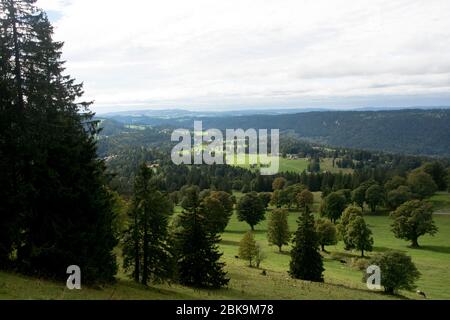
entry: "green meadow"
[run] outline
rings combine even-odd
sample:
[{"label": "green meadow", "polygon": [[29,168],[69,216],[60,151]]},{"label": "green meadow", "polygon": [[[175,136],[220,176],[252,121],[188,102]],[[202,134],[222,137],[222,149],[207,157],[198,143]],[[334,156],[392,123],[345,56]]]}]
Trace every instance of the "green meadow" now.
[{"label": "green meadow", "polygon": [[[301,158],[291,159],[282,157],[278,157],[279,165],[279,172],[286,172],[301,173],[308,169],[309,159],[307,158]],[[259,169],[261,161],[264,164],[272,162],[274,157],[261,155],[256,157],[256,161],[252,161],[251,165],[249,155],[241,155],[239,156],[235,156],[235,159],[233,165],[241,167],[252,170],[256,170]],[[332,162],[333,162],[332,158],[322,158],[320,164],[322,172],[327,171],[333,173],[343,172],[344,173],[352,173],[354,169],[333,167]],[[256,165],[252,164],[256,162]]]},{"label": "green meadow", "polygon": [[[362,280],[362,273],[355,264],[359,259],[359,252],[346,252],[341,244],[326,247],[328,253],[324,253],[325,283],[314,283],[291,279],[287,272],[289,268],[289,247],[284,247],[281,254],[277,248],[268,244],[266,235],[267,220],[257,225],[255,233],[256,239],[262,246],[268,258],[261,263],[261,269],[249,268],[247,262],[237,258],[239,242],[250,227],[245,223],[238,221],[234,214],[223,236],[219,247],[223,252],[223,260],[231,280],[228,288],[217,290],[201,290],[188,288],[174,284],[164,284],[152,285],[147,288],[135,283],[120,269],[116,284],[97,288],[84,287],[79,291],[70,291],[65,288],[65,284],[8,273],[0,272],[0,299],[406,299],[423,299],[413,292],[400,292],[400,296],[388,296],[381,292],[375,292],[368,290]],[[425,292],[429,299],[450,299],[450,294],[447,289],[450,285],[450,214],[437,214],[433,217],[440,231],[434,236],[424,236],[419,239],[421,249],[411,249],[406,241],[396,239],[390,230],[391,219],[387,216],[366,215],[365,218],[373,232],[374,242],[374,251],[366,254],[370,256],[392,249],[403,251],[410,255],[421,273],[421,278],[417,283],[418,289]],[[440,210],[450,210],[444,204],[450,204],[450,193],[439,193],[429,200]],[[289,224],[291,231],[295,231],[299,213],[292,211],[289,216]],[[320,193],[315,193],[315,206],[316,212],[320,201]],[[267,275],[262,275],[262,270],[266,270]],[[120,250],[116,251],[120,260]],[[238,198],[243,194],[235,193]]]}]

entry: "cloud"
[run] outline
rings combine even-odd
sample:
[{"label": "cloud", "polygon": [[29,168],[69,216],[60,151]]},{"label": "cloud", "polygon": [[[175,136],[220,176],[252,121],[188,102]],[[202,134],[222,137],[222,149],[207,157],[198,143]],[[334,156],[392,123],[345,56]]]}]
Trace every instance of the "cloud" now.
[{"label": "cloud", "polygon": [[118,106],[213,108],[306,106],[324,103],[323,107],[361,104],[376,105],[381,101],[407,105],[415,101],[450,104],[447,93],[450,88],[450,21],[445,13],[450,12],[450,2],[446,0],[264,0],[191,0],[129,0],[125,2],[116,0],[39,0],[38,4],[45,9],[58,11],[61,15],[56,22],[56,39],[65,41],[64,56],[67,61],[68,72],[85,83],[86,98],[96,100],[96,111],[108,111]]},{"label": "cloud", "polygon": [[69,4],[71,0],[38,0],[37,3],[37,5],[47,11],[61,11]]}]

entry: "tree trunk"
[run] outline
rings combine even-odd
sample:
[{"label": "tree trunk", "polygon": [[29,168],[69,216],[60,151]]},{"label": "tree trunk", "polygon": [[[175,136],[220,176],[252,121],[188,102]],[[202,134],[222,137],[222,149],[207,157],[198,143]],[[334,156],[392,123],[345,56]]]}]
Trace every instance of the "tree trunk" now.
[{"label": "tree trunk", "polygon": [[322,252],[325,252],[325,245],[323,244],[321,244],[321,248]]},{"label": "tree trunk", "polygon": [[142,284],[146,286],[148,282],[148,234],[148,230],[146,212],[144,214],[144,229],[143,248],[143,261],[142,280]]},{"label": "tree trunk", "polygon": [[251,226],[251,230],[254,231],[254,225],[249,225]]},{"label": "tree trunk", "polygon": [[361,250],[361,257],[364,257],[364,250]]},{"label": "tree trunk", "polygon": [[134,227],[135,228],[134,233],[134,241],[135,261],[135,265],[134,278],[135,282],[139,282],[140,278],[140,258],[138,232],[138,225],[137,212],[135,212]]},{"label": "tree trunk", "polygon": [[282,251],[282,246],[279,246],[279,253],[283,252]]},{"label": "tree trunk", "polygon": [[385,288],[385,293],[390,294],[394,294],[394,288]]},{"label": "tree trunk", "polygon": [[412,242],[411,247],[414,248],[418,248],[420,247],[418,243],[418,237],[416,237],[412,239]]}]

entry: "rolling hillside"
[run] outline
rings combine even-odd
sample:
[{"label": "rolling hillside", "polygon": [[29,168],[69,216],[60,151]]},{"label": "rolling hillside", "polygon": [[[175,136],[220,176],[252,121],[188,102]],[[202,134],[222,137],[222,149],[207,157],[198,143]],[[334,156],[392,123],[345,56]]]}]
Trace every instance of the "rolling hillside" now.
[{"label": "rolling hillside", "polygon": [[193,115],[174,118],[122,113],[108,116],[112,119],[127,124],[140,124],[158,126],[192,127],[194,120],[202,120],[205,128],[217,128],[221,129],[232,128],[277,128],[284,132],[290,132],[303,139],[332,146],[384,151],[417,155],[440,156],[450,156],[450,109],[437,109],[435,110],[404,110],[382,111],[330,111],[275,115],[271,114],[259,114],[239,116],[221,115],[204,117]]}]

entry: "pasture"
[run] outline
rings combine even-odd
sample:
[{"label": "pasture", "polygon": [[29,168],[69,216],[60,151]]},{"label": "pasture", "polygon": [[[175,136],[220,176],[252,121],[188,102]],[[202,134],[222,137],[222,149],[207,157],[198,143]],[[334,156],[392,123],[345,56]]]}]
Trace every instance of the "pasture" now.
[{"label": "pasture", "polygon": [[[355,265],[360,253],[344,251],[342,243],[326,247],[328,253],[324,253],[325,283],[313,283],[291,279],[288,275],[290,257],[288,246],[284,247],[282,253],[278,253],[278,248],[269,245],[267,241],[267,220],[256,226],[255,238],[262,246],[267,256],[259,269],[248,267],[248,262],[237,258],[239,242],[250,228],[246,223],[238,221],[234,214],[223,236],[220,246],[229,276],[231,280],[228,288],[217,290],[201,290],[188,288],[175,284],[164,284],[152,285],[147,288],[134,283],[120,268],[116,284],[98,288],[83,287],[82,291],[70,291],[65,288],[65,283],[53,282],[4,272],[0,272],[0,299],[396,299],[400,298],[423,299],[413,292],[400,292],[401,296],[390,296],[380,292],[370,292],[362,281],[362,273]],[[373,232],[374,242],[374,252],[367,252],[368,256],[393,249],[403,251],[410,255],[422,275],[417,284],[419,289],[425,292],[429,299],[450,299],[450,242],[450,214],[436,214],[434,218],[439,231],[434,237],[428,236],[421,237],[419,241],[421,248],[412,250],[406,241],[396,239],[390,230],[391,219],[385,215],[366,215],[365,219]],[[439,193],[429,201],[450,203],[450,193]],[[290,212],[289,217],[290,231],[295,231],[299,212]],[[315,193],[315,210],[320,202],[320,193]],[[266,270],[267,276],[261,275],[262,269]],[[120,249],[117,253],[120,261]],[[239,198],[243,194],[235,194]]]}]

